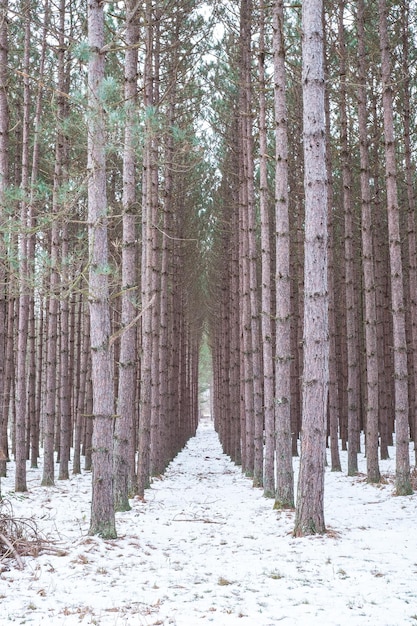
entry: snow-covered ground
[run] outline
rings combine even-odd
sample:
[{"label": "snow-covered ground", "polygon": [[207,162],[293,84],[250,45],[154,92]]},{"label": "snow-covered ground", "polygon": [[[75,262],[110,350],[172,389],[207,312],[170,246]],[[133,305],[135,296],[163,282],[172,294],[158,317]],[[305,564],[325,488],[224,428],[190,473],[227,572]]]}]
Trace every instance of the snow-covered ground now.
[{"label": "snow-covered ground", "polygon": [[[88,624],[103,626],[199,625],[238,626],[271,626],[276,624],[304,626],[388,626],[417,625],[417,495],[394,498],[392,482],[377,486],[368,486],[362,477],[348,478],[345,474],[326,472],[325,511],[329,535],[298,539],[292,537],[294,513],[273,511],[272,505],[224,455],[210,421],[204,419],[196,435],[172,463],[163,479],[154,481],[145,501],[132,500],[132,511],[117,514],[118,540],[110,541],[88,536],[91,476],[87,473],[58,483],[52,488],[40,488],[40,470],[28,470],[28,494],[13,494],[12,465],[1,485],[3,495],[11,500],[16,515],[34,516],[40,529],[62,549],[62,556],[47,553],[35,558],[24,558],[25,568],[19,571],[14,561],[0,562],[0,626],[12,623],[50,626]],[[394,460],[381,462],[381,471],[386,475],[394,473]]]}]

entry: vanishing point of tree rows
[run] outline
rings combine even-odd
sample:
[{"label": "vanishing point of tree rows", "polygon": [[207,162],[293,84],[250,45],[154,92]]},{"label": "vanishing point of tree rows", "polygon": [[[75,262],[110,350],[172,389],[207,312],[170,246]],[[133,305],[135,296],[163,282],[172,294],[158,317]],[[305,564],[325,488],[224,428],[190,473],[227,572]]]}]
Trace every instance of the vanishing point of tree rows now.
[{"label": "vanishing point of tree rows", "polygon": [[[111,2],[68,0],[0,0],[0,466],[2,476],[11,457],[15,462],[15,491],[27,491],[26,469],[42,460],[42,485],[46,488],[74,473],[92,470],[91,534],[116,537],[115,511],[129,510],[129,497],[144,498],[154,476],[159,476],[197,428],[199,408],[200,352],[207,345],[212,355],[212,411],[223,449],[277,508],[296,508],[294,535],[325,532],[323,505],[325,463],[340,472],[340,449],[347,450],[348,476],[358,473],[358,454],[365,452],[368,482],[380,482],[379,462],[396,445],[396,494],[412,494],[410,440],[416,440],[417,346],[417,256],[415,222],[415,158],[416,12],[415,2],[376,0],[282,2],[261,0],[226,1],[156,0]],[[301,453],[296,503],[292,458]]]}]

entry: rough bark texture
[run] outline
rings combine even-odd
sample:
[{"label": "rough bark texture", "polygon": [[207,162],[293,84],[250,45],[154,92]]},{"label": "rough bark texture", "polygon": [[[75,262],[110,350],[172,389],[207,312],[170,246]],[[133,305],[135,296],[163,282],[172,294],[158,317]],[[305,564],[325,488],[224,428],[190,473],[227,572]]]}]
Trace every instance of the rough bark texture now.
[{"label": "rough bark texture", "polygon": [[276,342],[275,397],[276,447],[276,464],[277,470],[275,507],[294,507],[294,482],[292,460],[291,407],[291,315],[290,274],[290,245],[288,179],[288,153],[287,114],[285,84],[285,50],[283,38],[284,18],[283,1],[277,0],[273,10],[274,81],[275,141],[276,139],[275,185],[276,249]]},{"label": "rough bark texture", "polygon": [[385,144],[385,164],[387,200],[389,247],[393,336],[395,395],[396,465],[396,491],[398,495],[409,495],[412,491],[410,477],[408,403],[408,379],[404,300],[403,273],[401,251],[401,240],[398,199],[393,110],[393,87],[391,81],[391,66],[387,19],[387,6],[385,0],[379,0],[379,20],[381,59],[381,68],[383,92],[383,109]]},{"label": "rough bark texture", "polygon": [[359,361],[358,338],[358,312],[356,289],[354,220],[352,194],[352,170],[349,147],[348,134],[346,71],[346,49],[343,19],[344,19],[344,3],[339,2],[338,29],[340,64],[340,143],[342,178],[344,221],[344,236],[346,304],[347,379],[348,461],[348,476],[356,475],[358,468],[357,460],[359,429]]},{"label": "rough bark texture", "polygon": [[272,319],[271,283],[271,230],[268,199],[267,152],[266,96],[265,69],[265,8],[263,0],[260,1],[260,26],[258,60],[259,82],[259,110],[260,190],[261,250],[261,322],[263,365],[263,380],[265,436],[264,493],[266,497],[274,497],[275,491],[275,427],[273,342]]},{"label": "rough bark texture", "polygon": [[29,213],[27,197],[29,190],[29,131],[30,99],[28,74],[30,49],[30,36],[31,32],[30,15],[28,11],[25,20],[25,37],[24,66],[27,70],[24,82],[23,121],[22,144],[22,175],[21,188],[25,196],[21,203],[20,218],[22,231],[19,240],[19,280],[20,290],[18,302],[18,337],[16,363],[17,368],[16,383],[16,422],[15,453],[16,464],[15,485],[15,491],[27,491],[26,474],[26,419],[27,397],[27,341],[28,333],[30,293],[29,286],[28,243],[27,227],[29,222]]},{"label": "rough bark texture", "polygon": [[112,352],[110,342],[109,271],[107,229],[106,169],[105,154],[105,115],[100,98],[100,92],[104,76],[105,57],[102,51],[104,44],[104,24],[103,5],[97,0],[90,0],[88,7],[88,32],[90,51],[88,74],[89,117],[88,122],[88,222],[90,266],[89,275],[89,295],[91,338],[93,407],[92,463],[92,496],[91,519],[89,533],[108,538],[116,537],[115,517],[113,495],[112,453],[113,443],[114,400]]},{"label": "rough bark texture", "polygon": [[[9,113],[7,96],[8,66],[8,25],[7,20],[8,0],[1,0],[0,5],[0,228],[4,226],[5,220],[4,208],[5,195],[9,182]],[[6,461],[8,454],[8,439],[7,435],[8,419],[5,403],[6,379],[6,356],[7,334],[7,303],[6,280],[6,269],[3,262],[0,266],[0,385],[0,476],[6,476]],[[5,245],[3,234],[0,234],[0,257],[5,259]]]},{"label": "rough bark texture", "polygon": [[126,113],[123,167],[123,238],[122,261],[122,312],[121,316],[122,334],[120,344],[118,402],[118,417],[115,424],[114,459],[114,484],[115,506],[117,511],[130,510],[129,495],[129,478],[133,472],[130,466],[133,460],[134,438],[133,434],[135,403],[136,355],[136,330],[134,322],[137,312],[137,298],[138,300],[136,261],[136,200],[135,151],[133,131],[134,119],[134,108],[137,92],[137,62],[138,54],[136,45],[139,37],[138,18],[136,11],[136,3],[129,0],[126,3],[127,18],[126,41],[128,48],[125,55],[125,89]]},{"label": "rough bark texture", "polygon": [[328,307],[327,284],[327,205],[325,143],[325,119],[322,18],[322,0],[306,0],[303,4],[302,24],[303,66],[303,128],[305,171],[305,209],[304,336],[303,395],[300,466],[294,535],[299,536],[325,532],[324,509],[324,480],[328,379]]},{"label": "rough bark texture", "polygon": [[[330,138],[330,108],[329,87],[327,83],[325,91],[326,147],[326,164],[328,180],[327,191],[328,213],[328,286],[329,344],[329,398],[328,415],[330,444],[331,466],[331,471],[341,471],[341,465],[339,447],[339,405],[338,374],[340,365],[337,358],[337,326],[336,303],[336,287],[337,283],[335,277],[336,270],[335,263],[335,217],[333,209],[333,188],[332,165]],[[326,49],[326,32],[324,27],[324,46]],[[326,59],[324,68],[326,77],[328,71]]]},{"label": "rough bark texture", "polygon": [[373,232],[369,163],[369,156],[367,130],[366,73],[367,69],[364,24],[364,0],[358,0],[358,40],[359,74],[358,101],[358,116],[360,145],[362,222],[362,245],[365,324],[366,376],[366,439],[367,481],[373,483],[380,481],[380,475],[378,461],[378,427],[379,399],[378,366],[376,292],[373,243]]}]

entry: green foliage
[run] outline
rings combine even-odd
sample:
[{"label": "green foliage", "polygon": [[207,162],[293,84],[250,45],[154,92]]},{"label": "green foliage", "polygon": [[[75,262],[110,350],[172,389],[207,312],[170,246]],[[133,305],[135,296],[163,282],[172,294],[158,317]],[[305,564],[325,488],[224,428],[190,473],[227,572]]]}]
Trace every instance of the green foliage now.
[{"label": "green foliage", "polygon": [[91,56],[91,51],[87,40],[83,40],[76,44],[72,49],[73,54],[76,59],[84,63],[88,62]]}]

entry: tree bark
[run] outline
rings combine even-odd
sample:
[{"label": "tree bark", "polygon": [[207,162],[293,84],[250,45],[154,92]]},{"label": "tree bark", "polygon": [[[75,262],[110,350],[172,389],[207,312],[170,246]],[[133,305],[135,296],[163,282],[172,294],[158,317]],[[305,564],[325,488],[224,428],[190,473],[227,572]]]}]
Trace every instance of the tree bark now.
[{"label": "tree bark", "polygon": [[412,491],[410,476],[408,404],[408,383],[407,350],[405,322],[403,275],[401,252],[401,238],[399,216],[393,110],[393,91],[391,73],[391,57],[388,33],[387,16],[388,9],[385,0],[379,0],[379,28],[381,59],[381,73],[383,92],[382,98],[385,142],[385,165],[387,200],[390,270],[391,286],[391,305],[392,309],[395,401],[396,459],[396,495],[409,495]]},{"label": "tree bark", "polygon": [[[9,111],[7,95],[8,75],[8,0],[1,0],[0,5],[0,226],[2,230],[6,221],[4,209],[6,192],[9,184]],[[3,261],[0,266],[0,390],[0,476],[6,476],[6,461],[8,453],[7,433],[8,429],[8,415],[6,411],[5,397],[6,387],[6,357],[7,335],[7,293],[6,282],[7,270]],[[0,232],[0,255],[2,259],[6,258],[6,247],[3,232]]]},{"label": "tree bark", "polygon": [[275,400],[276,444],[276,483],[275,508],[294,507],[294,482],[292,462],[291,397],[291,302],[290,257],[289,205],[288,186],[288,152],[285,57],[285,49],[283,37],[284,29],[284,12],[282,0],[276,0],[273,11],[274,89],[275,138],[276,143],[275,166],[275,208],[276,230],[276,333]]},{"label": "tree bark", "polygon": [[260,184],[259,193],[261,232],[261,323],[263,366],[263,396],[265,431],[265,457],[263,485],[264,489],[264,496],[272,498],[275,494],[275,416],[274,383],[273,341],[272,318],[271,282],[271,226],[270,222],[267,163],[268,159],[267,146],[265,57],[265,3],[260,0],[260,24],[258,62],[259,84],[259,152]]},{"label": "tree bark", "polygon": [[367,480],[371,483],[377,483],[380,479],[380,474],[378,462],[378,424],[379,402],[378,359],[377,329],[376,290],[374,261],[373,238],[373,229],[370,182],[369,153],[367,131],[367,108],[366,87],[367,67],[364,26],[365,20],[365,11],[364,0],[358,0],[358,14],[357,18],[358,40],[359,79],[358,96],[358,115],[361,171],[360,183],[361,187],[362,219],[362,252],[363,260],[362,265],[364,292],[365,327],[366,373],[366,440]]},{"label": "tree bark", "polygon": [[137,3],[132,0],[126,0],[126,43],[128,47],[125,54],[125,88],[126,114],[123,165],[123,237],[122,260],[122,314],[121,321],[123,334],[120,343],[118,399],[118,417],[115,424],[114,461],[114,483],[115,506],[117,511],[130,510],[129,493],[133,485],[129,485],[129,478],[135,472],[129,466],[134,458],[134,439],[133,435],[135,404],[136,354],[136,329],[134,323],[137,311],[136,230],[136,189],[134,132],[135,114],[134,108],[137,100],[137,70],[139,30],[137,10]]},{"label": "tree bark", "polygon": [[328,303],[327,280],[327,212],[325,124],[323,53],[322,0],[304,0],[302,10],[303,106],[303,131],[305,174],[304,182],[305,196],[305,223],[304,320],[303,403],[300,469],[298,484],[296,514],[294,534],[300,536],[325,532],[324,509],[324,483],[328,382]]},{"label": "tree bark", "polygon": [[110,538],[116,537],[113,485],[112,457],[114,412],[113,359],[110,341],[111,327],[110,323],[109,278],[110,269],[108,258],[106,177],[105,150],[106,146],[105,119],[101,93],[105,70],[104,37],[104,19],[103,4],[98,0],[89,0],[88,11],[88,38],[90,50],[88,73],[89,118],[88,124],[88,225],[90,266],[89,271],[89,296],[91,339],[93,408],[92,463],[93,468],[91,517],[89,534]]}]

